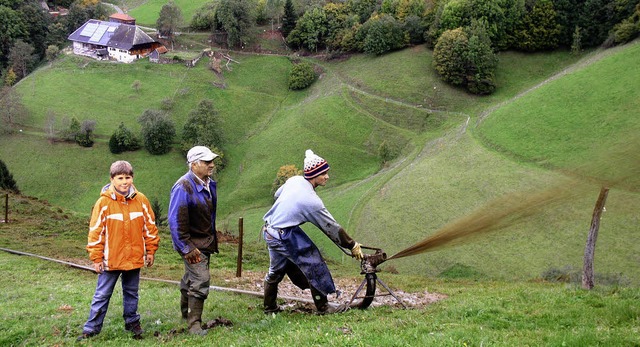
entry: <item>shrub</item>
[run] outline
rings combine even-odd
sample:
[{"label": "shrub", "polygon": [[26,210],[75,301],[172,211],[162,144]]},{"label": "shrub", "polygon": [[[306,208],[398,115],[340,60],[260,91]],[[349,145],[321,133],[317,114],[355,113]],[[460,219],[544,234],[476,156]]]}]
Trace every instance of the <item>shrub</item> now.
[{"label": "shrub", "polygon": [[278,171],[275,179],[272,185],[271,194],[272,195],[291,177],[304,173],[294,165],[285,165],[280,167]]},{"label": "shrub", "polygon": [[137,150],[141,147],[139,139],[129,129],[125,127],[124,123],[120,123],[119,127],[115,130],[111,137],[109,141],[109,146],[110,152],[114,154],[118,154],[127,151],[133,151]]},{"label": "shrub", "polygon": [[162,226],[166,224],[167,217],[163,216],[162,215],[163,210],[158,198],[154,197],[150,201],[152,209],[154,213],[156,226]]},{"label": "shrub", "polygon": [[315,81],[316,77],[313,67],[310,63],[306,62],[302,62],[294,65],[290,73],[289,78],[289,89],[294,90],[300,90],[304,89],[308,87]]},{"label": "shrub", "polygon": [[157,110],[145,110],[138,120],[142,127],[141,132],[141,136],[144,146],[150,154],[159,155],[164,154],[169,152],[171,148],[171,144],[176,134],[173,122],[163,113]]},{"label": "shrub", "polygon": [[639,27],[631,20],[627,19],[616,25],[613,29],[614,42],[617,44],[623,44],[628,42],[632,40],[638,36]]},{"label": "shrub", "polygon": [[175,103],[173,99],[169,97],[167,97],[163,99],[161,103],[161,109],[165,111],[168,111],[173,109]]},{"label": "shrub", "polygon": [[80,123],[77,118],[73,117],[72,117],[70,121],[66,120],[68,119],[63,119],[63,122],[69,122],[67,127],[62,131],[61,132],[60,137],[63,141],[70,142],[75,142],[77,137],[80,132],[81,127]]},{"label": "shrub", "polygon": [[83,147],[91,147],[94,143],[94,137],[93,133],[95,129],[96,121],[90,120],[85,120],[82,124],[79,131],[76,135],[76,140],[75,138],[77,144]]},{"label": "shrub", "polygon": [[0,188],[8,190],[16,193],[20,193],[20,192],[16,183],[4,162],[0,159]]}]

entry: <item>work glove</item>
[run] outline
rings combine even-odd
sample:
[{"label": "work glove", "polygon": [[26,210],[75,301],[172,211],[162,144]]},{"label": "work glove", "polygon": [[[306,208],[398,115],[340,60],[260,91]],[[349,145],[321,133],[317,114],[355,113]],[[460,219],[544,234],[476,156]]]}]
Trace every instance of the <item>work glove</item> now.
[{"label": "work glove", "polygon": [[195,264],[200,262],[201,260],[201,256],[200,258],[201,252],[196,248],[195,248],[185,255],[185,258],[189,264]]},{"label": "work glove", "polygon": [[351,250],[352,257],[353,257],[360,261],[364,259],[364,256],[361,249],[361,245],[357,242],[355,242],[355,243]]}]

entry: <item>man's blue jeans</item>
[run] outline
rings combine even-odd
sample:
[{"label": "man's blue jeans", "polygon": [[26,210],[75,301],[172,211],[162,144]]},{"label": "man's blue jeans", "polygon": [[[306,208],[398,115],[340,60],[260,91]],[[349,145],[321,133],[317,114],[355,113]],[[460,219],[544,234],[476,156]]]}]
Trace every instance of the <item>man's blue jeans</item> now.
[{"label": "man's blue jeans", "polygon": [[121,281],[123,294],[123,315],[126,325],[140,320],[140,316],[137,312],[138,308],[140,272],[140,268],[126,271],[105,271],[98,275],[98,279],[95,293],[91,304],[89,317],[83,328],[83,333],[100,333],[109,304],[110,299],[118,279],[121,277]]}]

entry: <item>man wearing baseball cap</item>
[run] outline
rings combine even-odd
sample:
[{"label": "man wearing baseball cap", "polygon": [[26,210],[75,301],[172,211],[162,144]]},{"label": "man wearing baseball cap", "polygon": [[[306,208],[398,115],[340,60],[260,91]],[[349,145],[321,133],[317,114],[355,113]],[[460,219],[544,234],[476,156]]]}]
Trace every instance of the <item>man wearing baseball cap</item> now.
[{"label": "man wearing baseball cap", "polygon": [[180,290],[181,294],[180,305],[182,317],[187,320],[190,334],[206,335],[207,331],[202,329],[202,314],[204,302],[208,296],[210,283],[210,275],[209,268],[211,255],[218,252],[218,243],[216,231],[216,212],[217,200],[216,183],[211,177],[215,168],[214,159],[218,156],[205,146],[196,146],[188,150],[187,157],[188,172],[178,179],[171,190],[168,212],[168,220],[174,248],[182,257],[184,262],[185,272],[180,283]]},{"label": "man wearing baseball cap", "polygon": [[295,285],[302,289],[310,289],[318,314],[342,312],[349,308],[344,305],[330,306],[326,295],[337,292],[328,268],[315,244],[299,226],[309,221],[329,237],[339,247],[351,250],[351,255],[361,261],[363,257],[360,244],[352,239],[328,211],[315,191],[316,187],[325,185],[328,179],[329,164],[310,150],[306,150],[304,162],[304,176],[292,176],[275,193],[275,202],[271,208],[264,216],[263,234],[268,247],[270,258],[270,266],[264,281],[264,313],[268,314],[282,311],[277,304],[278,285],[286,274]]}]

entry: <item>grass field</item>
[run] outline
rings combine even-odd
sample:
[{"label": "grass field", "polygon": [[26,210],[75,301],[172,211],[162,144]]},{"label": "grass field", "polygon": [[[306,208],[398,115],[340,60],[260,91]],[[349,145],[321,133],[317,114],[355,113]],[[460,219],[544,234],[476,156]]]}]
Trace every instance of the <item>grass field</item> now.
[{"label": "grass field", "polygon": [[[141,281],[139,309],[142,325],[146,332],[144,340],[134,340],[123,330],[121,289],[116,285],[102,332],[89,341],[78,343],[74,340],[81,332],[95,287],[96,275],[90,272],[33,257],[17,255],[0,251],[0,273],[4,274],[0,286],[0,325],[0,346],[81,345],[122,346],[186,346],[208,344],[236,346],[277,346],[294,342],[305,345],[344,346],[634,346],[639,344],[640,292],[638,288],[613,285],[599,285],[592,291],[581,290],[576,284],[539,281],[490,281],[482,278],[466,279],[456,278],[455,270],[440,278],[383,272],[378,275],[395,291],[400,290],[417,295],[438,294],[442,299],[421,308],[402,309],[395,306],[378,306],[363,310],[352,310],[340,315],[318,316],[289,310],[274,317],[262,314],[260,297],[212,291],[205,305],[203,320],[208,321],[221,317],[231,321],[234,325],[214,328],[204,337],[196,337],[183,333],[185,322],[181,321],[178,306],[179,291],[176,284],[146,280]],[[10,224],[0,223],[0,242],[1,246],[88,266],[84,247],[87,233],[75,231],[87,221],[36,199],[11,195],[12,206],[21,213]],[[181,260],[172,249],[166,229],[162,226],[160,246],[154,267],[142,269],[142,277],[178,281],[182,271]],[[219,255],[214,256],[212,262],[212,285],[227,287],[234,282],[234,244],[223,244]],[[257,248],[249,244],[245,251],[244,276],[251,272],[265,273],[268,262],[264,246]],[[338,277],[358,277],[358,268],[330,262],[331,271]],[[468,277],[470,270],[459,267],[456,275],[466,272]],[[347,298],[353,293],[343,293]]]},{"label": "grass field", "polygon": [[[154,27],[158,18],[163,5],[167,4],[167,1],[161,0],[148,0],[144,1],[134,0],[120,0],[126,13],[135,18],[138,25]],[[183,20],[183,26],[188,27],[194,14],[206,3],[210,1],[204,0],[173,0],[176,5],[181,9]]]},{"label": "grass field", "polygon": [[[108,152],[106,141],[121,121],[132,130],[140,129],[136,119],[147,109],[158,109],[167,98],[175,102],[169,113],[179,133],[190,112],[202,98],[213,100],[226,140],[222,147],[228,165],[219,175],[219,227],[236,234],[238,218],[243,217],[246,229],[255,234],[271,201],[271,184],[280,165],[301,164],[304,149],[311,148],[329,161],[332,167],[330,184],[319,191],[330,211],[359,241],[395,253],[508,194],[535,192],[565,181],[565,173],[556,171],[566,163],[579,164],[611,147],[614,139],[625,143],[625,134],[635,134],[639,122],[632,112],[637,108],[637,69],[633,59],[637,52],[637,43],[613,50],[588,52],[579,58],[566,52],[530,55],[510,52],[501,53],[497,78],[499,89],[489,97],[471,96],[441,83],[431,68],[431,52],[420,46],[377,57],[357,55],[345,60],[327,61],[305,57],[323,71],[316,83],[306,91],[292,92],[286,88],[291,61],[285,56],[258,55],[231,52],[236,62],[220,76],[208,70],[206,59],[190,70],[180,65],[157,65],[142,61],[127,65],[99,62],[68,56],[36,71],[16,86],[31,114],[23,133],[0,139],[0,156],[9,167],[22,191],[85,217],[107,177],[107,166],[116,159],[130,160],[136,169],[136,186],[167,208],[169,187],[185,171],[184,160],[177,149],[163,156],[150,156],[145,150],[117,155]],[[491,279],[531,279],[556,269],[579,269],[585,237],[599,186],[595,183],[571,199],[538,211],[530,218],[486,238],[390,263],[388,267],[411,274],[436,276],[461,267]],[[634,262],[638,249],[632,228],[638,220],[631,206],[638,206],[637,178],[613,189],[602,225],[596,271],[618,283],[640,284],[640,272]],[[96,120],[98,141],[92,149],[46,141],[42,131],[50,113],[60,120],[71,117]],[[330,257],[341,261],[343,255],[312,227],[309,231]],[[395,158],[383,165],[378,150],[383,142],[393,150]],[[621,164],[599,166],[615,168],[618,177],[629,171]],[[130,86],[140,80],[139,92]],[[199,41],[200,35],[183,35]],[[551,78],[564,70],[561,78]],[[571,96],[568,103],[560,95]]]},{"label": "grass field", "polygon": [[[502,106],[476,129],[475,124],[484,106],[506,102],[577,60],[563,53],[527,56],[505,52],[499,73],[506,86],[489,98],[470,97],[439,83],[429,69],[430,53],[423,48],[414,48],[375,59],[357,56],[342,63],[315,61],[324,68],[324,74],[311,89],[301,92],[286,91],[286,75],[291,63],[284,57],[237,54],[232,69],[217,77],[206,68],[206,62],[190,70],[178,65],[157,65],[141,62],[132,65],[106,64],[68,57],[32,74],[17,87],[32,113],[30,133],[0,139],[0,153],[26,194],[37,196],[81,214],[87,214],[101,186],[107,181],[106,169],[113,160],[124,159],[135,163],[137,188],[167,207],[170,185],[185,171],[184,160],[176,150],[164,156],[150,156],[143,151],[113,155],[108,152],[106,139],[120,121],[137,130],[137,117],[147,108],[158,108],[165,97],[176,100],[170,112],[179,132],[190,110],[203,98],[212,99],[220,117],[227,142],[224,148],[228,166],[219,176],[220,214],[218,226],[235,234],[238,218],[243,218],[247,230],[255,233],[270,202],[271,183],[279,166],[298,163],[305,149],[312,148],[330,161],[332,168],[331,181],[320,193],[332,213],[358,240],[394,253],[507,193],[534,191],[556,183],[563,176],[535,163],[534,152],[520,152],[517,136],[504,141],[495,134],[509,135],[513,124],[501,120],[513,104],[523,103],[536,115],[534,105],[549,104],[526,101],[562,88],[566,93],[581,88],[585,78],[566,76],[577,85],[559,80]],[[466,245],[396,261],[389,265],[403,272],[434,276],[462,265],[488,277],[528,279],[556,269],[578,272],[591,212],[599,188],[595,186],[578,199],[550,209],[523,224]],[[612,191],[609,208],[602,226],[605,231],[599,241],[604,256],[596,258],[596,268],[603,276],[619,278],[619,283],[638,283],[640,277],[631,254],[638,254],[637,243],[622,241],[633,237],[634,206],[638,198],[634,192]],[[50,109],[55,115],[98,120],[96,132],[103,138],[91,149],[61,143],[49,144],[39,132]],[[542,149],[562,148],[562,136],[550,134],[525,143],[543,157],[551,154]],[[600,72],[611,67],[604,61],[591,67],[601,88],[612,90],[619,71]],[[390,143],[399,157],[383,168],[376,151],[382,141]],[[610,57],[616,67],[633,58],[634,45]],[[340,260],[343,255],[315,231],[312,236],[327,249],[328,255]],[[631,130],[634,117],[620,117],[620,121],[610,122],[610,129]],[[524,129],[534,130],[536,117],[521,117],[517,123]],[[594,142],[586,137],[574,136],[575,146],[592,147]],[[439,104],[418,104],[419,89]],[[566,149],[553,161],[573,158],[575,153]],[[427,74],[416,78],[402,61]],[[29,148],[31,161],[9,153],[20,153]],[[136,78],[142,82],[138,93],[130,85]],[[374,79],[369,78],[384,67],[389,70]],[[594,125],[593,120],[582,127],[586,134]],[[213,82],[226,84],[225,90],[213,86]],[[575,73],[588,76],[591,70],[585,69]],[[33,160],[40,168],[31,173]],[[113,76],[128,76],[125,82]]]}]

